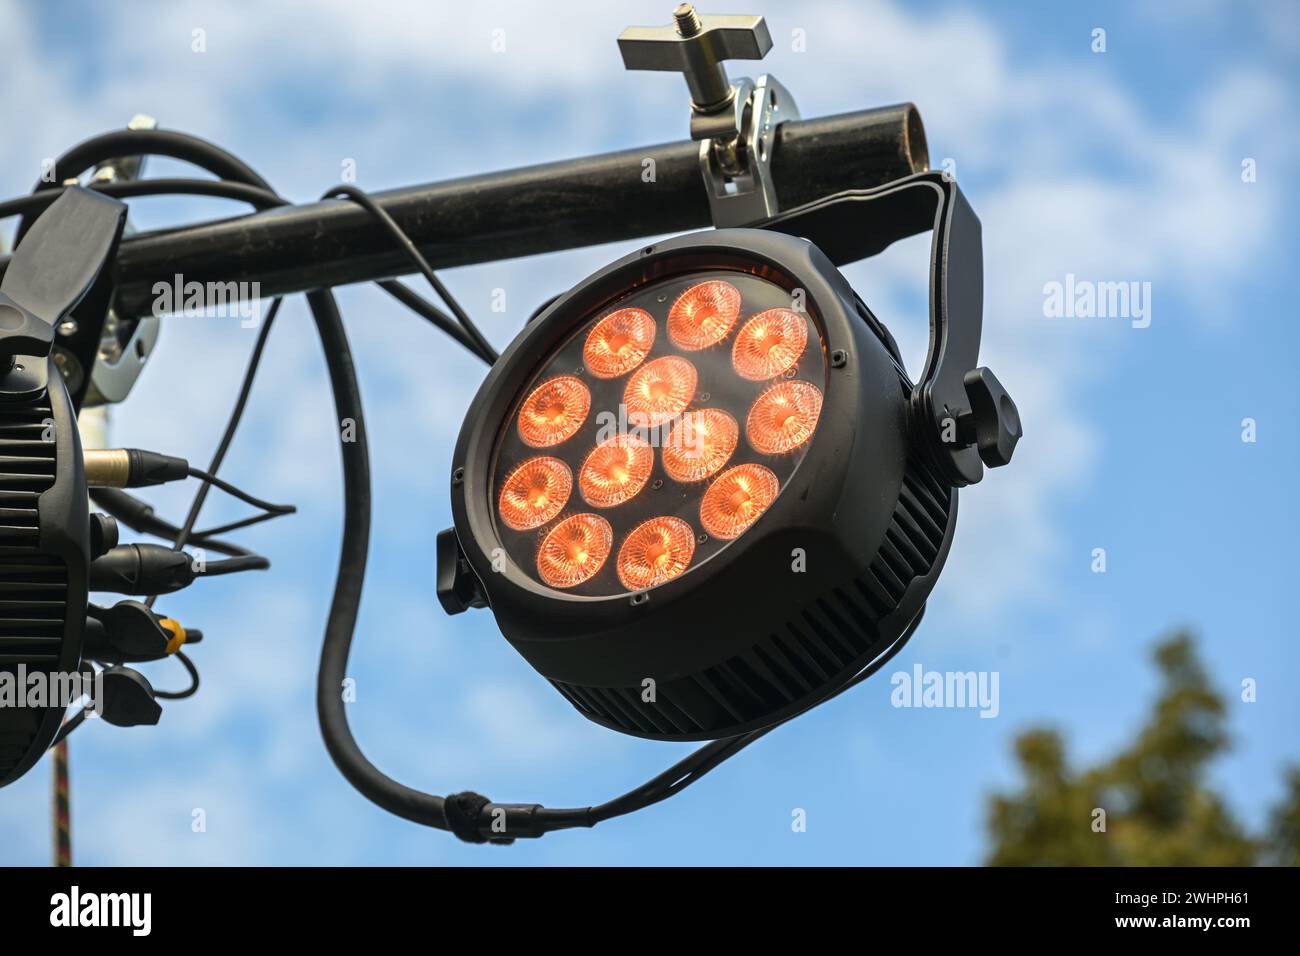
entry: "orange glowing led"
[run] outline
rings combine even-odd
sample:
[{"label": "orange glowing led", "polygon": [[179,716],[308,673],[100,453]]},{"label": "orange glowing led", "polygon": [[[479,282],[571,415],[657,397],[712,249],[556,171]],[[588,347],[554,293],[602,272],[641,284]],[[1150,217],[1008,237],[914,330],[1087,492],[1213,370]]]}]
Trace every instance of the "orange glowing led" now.
[{"label": "orange glowing led", "polygon": [[608,521],[596,514],[579,513],[562,520],[545,535],[538,550],[537,561],[539,576],[549,586],[557,588],[570,588],[589,580],[602,568],[612,549],[612,528]]},{"label": "orange glowing led", "polygon": [[745,379],[759,381],[775,378],[795,366],[804,352],[808,339],[807,326],[803,315],[788,308],[775,308],[758,313],[742,326],[733,345],[732,361],[736,372]]},{"label": "orange glowing led", "polygon": [[613,378],[625,374],[638,366],[649,352],[655,339],[656,327],[654,319],[647,311],[637,308],[620,308],[600,319],[588,334],[583,351],[584,361],[593,374],[600,378]]},{"label": "orange glowing led", "polygon": [[684,291],[676,300],[670,310],[667,321],[669,335],[674,344],[683,350],[694,351],[714,345],[726,338],[740,315],[741,294],[735,286],[723,280],[708,280],[692,286]]},{"label": "orange glowing led", "polygon": [[518,416],[518,432],[525,444],[537,448],[550,447],[561,443],[574,435],[585,421],[591,406],[591,395],[585,384],[575,376],[560,376],[546,381],[534,388],[523,403]]},{"label": "orange glowing led", "polygon": [[538,455],[521,463],[506,477],[499,498],[499,512],[503,522],[514,531],[525,531],[539,527],[557,516],[568,500],[572,489],[572,474],[568,465],[556,458]]},{"label": "orange glowing led", "polygon": [[661,451],[664,467],[669,476],[679,482],[688,483],[703,480],[723,467],[738,445],[739,427],[735,418],[723,410],[710,408],[688,411],[672,429]]},{"label": "orange glowing led", "polygon": [[620,547],[617,559],[617,574],[624,586],[630,590],[642,590],[662,583],[682,573],[689,565],[695,549],[695,532],[687,521],[671,516],[650,518],[633,529]]},{"label": "orange glowing led", "polygon": [[746,430],[750,444],[758,451],[765,454],[781,454],[797,448],[810,438],[816,426],[822,403],[822,391],[808,382],[792,380],[776,383],[761,393],[751,408],[747,417]]},{"label": "orange glowing led", "polygon": [[629,423],[638,427],[654,427],[665,423],[684,411],[694,397],[698,377],[694,365],[686,359],[674,356],[666,356],[651,361],[636,371],[629,380],[624,392],[624,402]]},{"label": "orange glowing led", "polygon": [[726,540],[734,539],[746,530],[774,500],[779,489],[779,480],[771,470],[760,464],[750,463],[733,467],[722,474],[709,488],[703,497],[700,508],[701,523],[706,531],[715,537]]},{"label": "orange glowing led", "polygon": [[616,435],[600,443],[588,455],[579,469],[579,485],[582,496],[591,505],[602,508],[614,507],[630,499],[640,492],[649,478],[653,465],[653,450],[649,443],[638,436],[629,433]]}]

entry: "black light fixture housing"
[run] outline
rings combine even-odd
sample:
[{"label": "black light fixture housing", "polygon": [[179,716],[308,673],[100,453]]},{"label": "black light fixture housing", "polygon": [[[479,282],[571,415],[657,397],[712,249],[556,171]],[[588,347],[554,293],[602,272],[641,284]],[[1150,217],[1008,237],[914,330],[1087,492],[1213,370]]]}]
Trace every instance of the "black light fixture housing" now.
[{"label": "black light fixture housing", "polygon": [[[49,687],[55,676],[79,671],[88,593],[88,570],[93,534],[101,528],[90,519],[83,459],[72,396],[51,356],[56,327],[96,287],[103,266],[115,249],[125,224],[126,206],[115,200],[81,188],[68,189],[33,225],[17,249],[0,285],[0,511],[0,670],[20,685],[39,675]],[[0,788],[22,776],[45,753],[62,722],[66,708],[51,700],[29,706],[0,706]]]},{"label": "black light fixture housing", "polygon": [[[455,528],[439,538],[439,596],[449,613],[487,604],[510,643],[588,719],[625,733],[668,741],[732,737],[786,720],[834,694],[917,623],[949,550],[955,526],[958,487],[981,479],[983,465],[1006,465],[1022,431],[1015,405],[990,371],[977,367],[982,289],[979,224],[953,180],[939,173],[924,173],[879,189],[847,193],[779,216],[760,229],[725,229],[674,238],[627,256],[579,284],[532,321],[491,370],[470,407],[456,447],[451,489]],[[660,328],[638,365],[676,355],[702,368],[685,414],[720,403],[716,391],[754,401],[764,384],[745,394],[739,376],[722,369],[739,327],[761,307],[765,286],[778,289],[810,324],[806,351],[786,374],[823,389],[820,413],[774,498],[737,539],[721,547],[690,514],[690,492],[666,476],[660,452],[635,516],[615,517],[582,501],[575,477],[561,511],[523,536],[500,520],[501,483],[521,453],[513,431],[520,404],[539,380],[561,371],[587,384],[592,397],[579,429],[555,444],[572,471],[597,440],[597,410],[611,411],[612,391],[586,366],[572,362],[591,323],[620,309],[645,308]],[[549,587],[528,560],[550,530],[577,512],[608,515],[608,565],[647,508],[678,512],[698,538],[684,571],[644,589],[619,585],[609,567],[600,567],[583,588]],[[836,268],[925,229],[933,229],[930,355],[918,383],[909,381],[891,336]],[[729,277],[745,290],[738,321],[712,346],[686,348],[663,330],[676,295],[693,283]],[[765,459],[748,432],[738,443],[732,461]]]}]

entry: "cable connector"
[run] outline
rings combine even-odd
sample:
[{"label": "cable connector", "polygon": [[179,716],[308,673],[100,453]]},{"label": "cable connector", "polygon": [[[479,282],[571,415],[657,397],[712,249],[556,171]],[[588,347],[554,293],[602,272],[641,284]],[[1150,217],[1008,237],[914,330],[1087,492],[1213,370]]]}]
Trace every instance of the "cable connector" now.
[{"label": "cable connector", "polygon": [[154,544],[145,543],[121,545],[113,548],[90,563],[89,570],[89,590],[132,595],[144,595],[172,593],[190,585],[197,575],[193,560],[188,553]]},{"label": "cable connector", "polygon": [[509,845],[519,838],[539,838],[550,829],[543,826],[539,813],[545,808],[538,804],[497,804],[477,792],[466,791],[444,797],[443,809],[448,830],[465,842],[480,844],[486,843]]},{"label": "cable connector", "polygon": [[175,654],[183,647],[201,642],[203,636],[201,630],[184,628],[178,621],[158,615],[140,601],[124,600],[110,607],[88,604],[83,652],[86,658],[111,663],[156,661]]},{"label": "cable connector", "polygon": [[184,459],[135,448],[119,448],[115,449],[87,449],[84,454],[85,473],[87,484],[92,487],[133,488],[155,485],[186,479],[190,473],[189,463]]},{"label": "cable connector", "polygon": [[213,561],[200,561],[185,551],[149,543],[115,546],[89,564],[89,590],[132,595],[157,595],[171,593],[189,586],[197,577],[216,576],[250,570],[265,570],[271,566],[266,558],[255,555],[244,555]]}]

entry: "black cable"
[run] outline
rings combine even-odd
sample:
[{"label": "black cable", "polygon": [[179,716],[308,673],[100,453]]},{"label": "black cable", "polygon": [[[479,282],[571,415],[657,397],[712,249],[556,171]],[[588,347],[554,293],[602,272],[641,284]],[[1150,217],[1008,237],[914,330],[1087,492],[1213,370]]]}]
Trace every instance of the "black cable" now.
[{"label": "black cable", "polygon": [[280,505],[265,501],[206,471],[191,466],[188,470],[189,476],[197,479],[206,484],[211,485],[244,502],[260,509],[267,514],[277,516],[295,513],[297,508],[292,505]]},{"label": "black cable", "polygon": [[[172,542],[180,533],[180,527],[156,515],[152,506],[143,500],[120,489],[106,488],[90,488],[90,497],[94,504],[122,524],[137,532],[150,535]],[[221,529],[210,529],[190,535],[189,544],[222,554],[233,556],[252,554],[249,550],[238,545],[208,536],[223,533]],[[277,516],[264,514],[255,516],[257,520]]]},{"label": "black cable", "polygon": [[[246,202],[262,208],[284,204],[283,200],[258,187],[232,181],[185,178],[156,178],[150,179],[87,183],[87,188],[115,198],[140,198],[161,195],[198,195]],[[38,215],[61,196],[66,185],[0,202],[0,220],[17,215],[29,216]]]},{"label": "black cable", "polygon": [[447,305],[465,331],[478,348],[480,354],[492,365],[499,355],[438,277],[427,260],[388,212],[361,189],[350,185],[339,185],[323,194],[322,199],[345,197],[355,202],[372,215],[393,237]]},{"label": "black cable", "polygon": [[278,513],[272,512],[264,512],[224,524],[194,532],[191,536],[191,544],[198,544],[201,539],[218,534],[222,534],[241,529],[282,516]]},{"label": "black cable", "polygon": [[[136,198],[160,195],[198,195],[247,202],[260,210],[288,204],[285,200],[269,190],[241,182],[184,178],[158,178],[150,179],[87,184],[89,188],[117,198]],[[429,321],[476,356],[491,364],[493,357],[481,353],[478,345],[456,321],[433,304],[398,281],[389,279],[377,281],[376,285]],[[60,187],[0,202],[0,219],[18,215],[26,216],[39,214],[57,199],[67,187]]]},{"label": "black cable", "polygon": [[430,302],[397,280],[384,280],[375,283],[383,290],[415,312],[428,320],[436,327],[454,339],[473,355],[489,365],[493,364],[494,360],[491,356],[482,354],[478,347],[468,335],[453,319]]},{"label": "black cable", "polygon": [[189,674],[191,681],[190,686],[181,691],[162,691],[156,690],[154,694],[155,698],[169,700],[177,700],[189,698],[196,693],[200,685],[200,677],[197,668],[183,650],[177,650],[173,656],[183,665]]},{"label": "black cable", "polygon": [[207,577],[218,576],[250,570],[267,570],[270,566],[269,560],[259,556],[250,555],[205,562],[200,570],[195,571],[196,576]]},{"label": "black cable", "polygon": [[[199,195],[245,202],[261,210],[289,204],[286,200],[265,188],[235,181],[182,178],[159,178],[153,179],[87,184],[90,188],[118,198],[138,198],[159,195]],[[486,363],[493,364],[493,354],[483,354],[468,334],[455,320],[426,299],[396,280],[378,280],[377,285]],[[29,216],[39,214],[61,195],[66,186],[59,185],[40,192],[0,202],[0,219],[18,215]]]},{"label": "black cable", "polygon": [[[242,418],[270,331],[283,299],[276,298],[260,328],[235,402],[216,450],[204,475],[212,479],[222,463],[232,441],[236,430]],[[184,546],[193,530],[199,513],[206,499],[210,483],[206,481],[198,489],[180,533],[174,543],[177,548]]]},{"label": "black cable", "polygon": [[[96,702],[92,701],[91,705],[84,705],[73,716],[64,721],[47,749],[52,750],[83,723]],[[87,677],[92,686],[97,673],[94,667],[88,663],[83,662],[79,670],[83,677]]]},{"label": "black cable", "polygon": [[[98,135],[73,147],[57,159],[48,178],[43,178],[35,184],[33,192],[39,194],[62,188],[64,181],[78,176],[97,164],[122,156],[159,155],[192,163],[222,180],[240,182],[271,192],[269,184],[236,157],[203,140],[188,134],[156,129],[125,129]],[[35,219],[25,214],[18,227],[13,244],[15,248]]]},{"label": "black cable", "polygon": [[[210,487],[214,485],[257,506],[264,504],[216,477],[215,473],[222,463],[243,415],[270,332],[283,299],[276,298],[261,325],[235,402],[216,450],[206,471],[190,468],[191,475],[202,479],[184,523],[173,540],[174,548],[179,549],[188,543]],[[283,514],[282,505],[262,508],[268,513]],[[150,595],[144,603],[152,609],[159,595]]]},{"label": "black cable", "polygon": [[50,749],[54,748],[65,739],[83,723],[87,716],[88,707],[84,706],[61,725],[50,745]]}]

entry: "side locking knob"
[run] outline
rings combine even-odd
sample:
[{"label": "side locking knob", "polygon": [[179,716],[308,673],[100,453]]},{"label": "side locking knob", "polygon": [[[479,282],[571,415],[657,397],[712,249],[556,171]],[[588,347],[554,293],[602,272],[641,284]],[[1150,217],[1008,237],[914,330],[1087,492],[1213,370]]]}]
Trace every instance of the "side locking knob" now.
[{"label": "side locking knob", "polygon": [[972,410],[958,418],[958,436],[968,443],[976,443],[981,460],[989,467],[1000,467],[1008,464],[1023,433],[1020,417],[1015,403],[992,371],[985,366],[968,371],[963,378],[963,384]]}]

